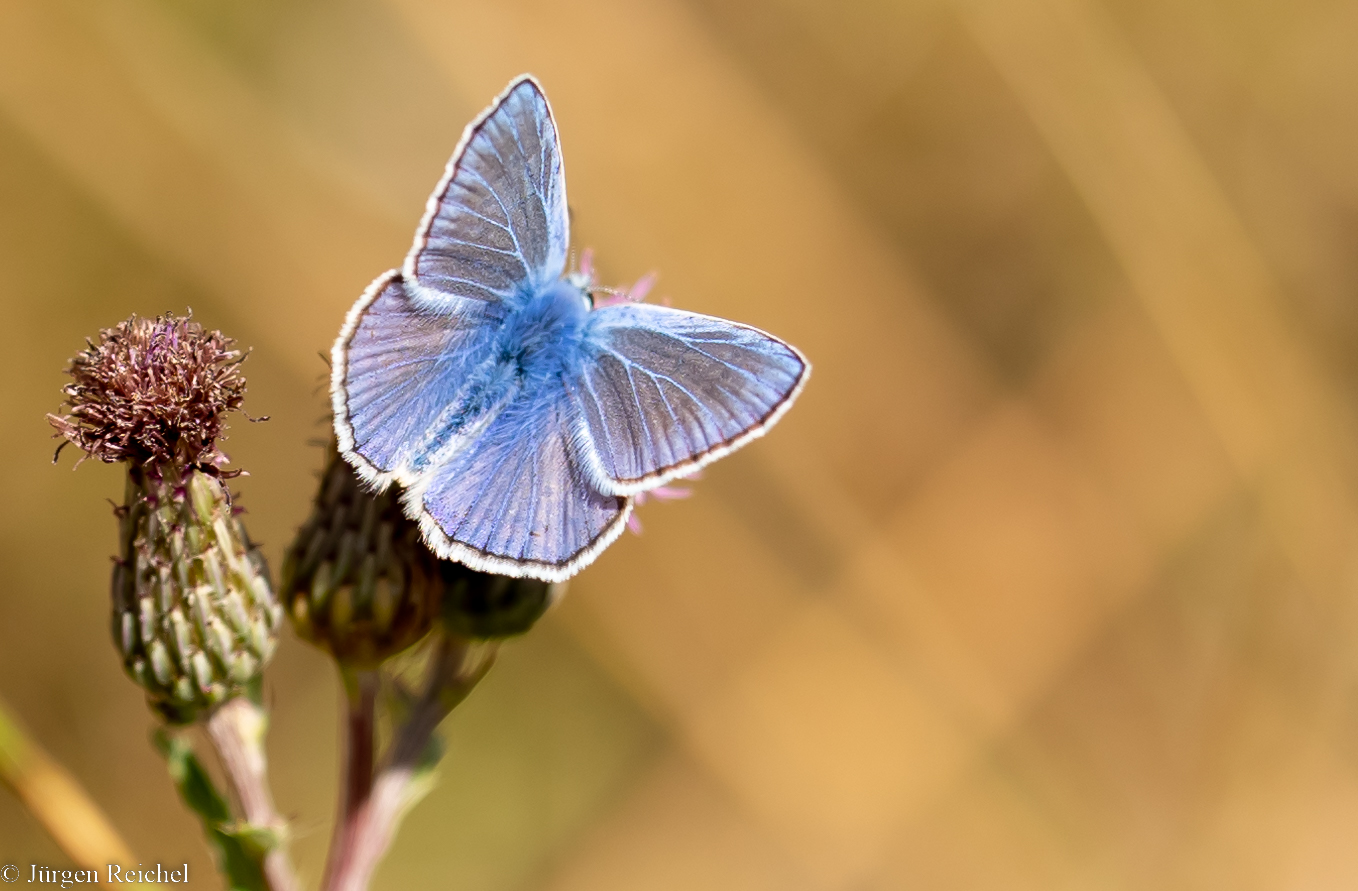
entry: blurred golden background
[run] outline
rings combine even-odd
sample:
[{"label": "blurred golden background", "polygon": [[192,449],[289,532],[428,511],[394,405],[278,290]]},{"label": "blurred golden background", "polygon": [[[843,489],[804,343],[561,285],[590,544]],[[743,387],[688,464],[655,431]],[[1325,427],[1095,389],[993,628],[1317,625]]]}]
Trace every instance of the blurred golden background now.
[{"label": "blurred golden background", "polygon": [[[1334,0],[664,0],[546,3],[533,0],[0,0],[0,525],[0,695],[89,789],[146,863],[191,861],[195,886],[215,887],[206,849],[146,739],[153,723],[109,642],[107,587],[121,469],[49,464],[63,365],[89,335],[132,314],[185,309],[250,346],[248,412],[272,419],[230,431],[250,528],[276,563],[311,500],[325,405],[322,361],[346,309],[375,275],[398,264],[461,128],[518,72],[538,74],[559,115],[578,247],[594,246],[605,281],[623,284],[654,268],[675,305],[759,325],[799,345],[817,366],[802,401],[770,437],[712,468],[688,502],[642,508],[645,532],[612,547],[453,717],[441,785],[408,819],[375,887],[566,891],[717,889],[1305,889],[1358,887],[1358,349],[1358,5]],[[288,635],[267,679],[275,792],[299,833],[295,853],[311,884],[319,877],[335,793],[338,685],[326,660]],[[62,864],[62,857],[8,791],[0,791],[0,862]]]}]

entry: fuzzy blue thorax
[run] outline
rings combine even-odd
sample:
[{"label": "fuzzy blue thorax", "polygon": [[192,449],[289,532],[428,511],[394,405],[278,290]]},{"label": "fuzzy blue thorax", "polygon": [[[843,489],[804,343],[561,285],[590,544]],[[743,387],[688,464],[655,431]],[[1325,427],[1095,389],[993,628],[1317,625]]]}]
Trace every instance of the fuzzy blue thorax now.
[{"label": "fuzzy blue thorax", "polygon": [[454,441],[488,421],[521,392],[550,392],[566,374],[579,369],[584,355],[583,343],[587,318],[591,308],[588,293],[569,281],[559,280],[533,294],[522,306],[511,311],[488,341],[482,358],[474,364],[455,402],[445,411],[435,432],[426,439],[424,446],[412,460],[412,467],[418,470],[427,465]]},{"label": "fuzzy blue thorax", "polygon": [[531,383],[544,381],[578,364],[583,331],[591,305],[587,293],[571,282],[560,279],[535,293],[523,307],[512,312],[504,321],[494,341],[493,361],[510,367],[519,382]]}]

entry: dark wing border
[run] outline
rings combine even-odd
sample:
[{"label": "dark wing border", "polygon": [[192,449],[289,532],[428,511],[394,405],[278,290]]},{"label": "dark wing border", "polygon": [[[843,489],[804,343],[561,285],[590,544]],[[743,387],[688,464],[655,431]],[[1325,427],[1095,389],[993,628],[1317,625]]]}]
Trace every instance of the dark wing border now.
[{"label": "dark wing border", "polygon": [[633,510],[633,498],[622,497],[623,505],[614,521],[602,530],[592,542],[565,562],[557,564],[536,560],[514,560],[484,551],[449,537],[422,503],[422,494],[416,488],[407,490],[402,497],[404,508],[408,516],[414,515],[419,523],[425,544],[440,557],[464,564],[472,569],[516,578],[533,578],[553,583],[567,580],[595,561],[599,555],[621,535]]}]

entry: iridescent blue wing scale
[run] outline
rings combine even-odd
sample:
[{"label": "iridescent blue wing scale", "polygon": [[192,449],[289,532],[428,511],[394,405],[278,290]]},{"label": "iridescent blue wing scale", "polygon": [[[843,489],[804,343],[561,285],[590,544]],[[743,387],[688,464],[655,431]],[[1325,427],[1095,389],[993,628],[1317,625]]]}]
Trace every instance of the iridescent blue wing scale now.
[{"label": "iridescent blue wing scale", "polygon": [[441,447],[440,427],[472,428],[490,418],[451,418],[467,395],[461,389],[477,368],[494,360],[489,346],[503,319],[544,283],[555,281],[565,269],[569,238],[564,179],[554,119],[537,82],[525,77],[515,80],[487,111],[467,128],[432,196],[402,271],[381,275],[352,309],[332,351],[332,403],[340,450],[367,481],[382,487],[395,480],[407,485],[415,482],[432,449]]},{"label": "iridescent blue wing scale", "polygon": [[586,362],[575,390],[588,433],[580,456],[598,490],[620,495],[632,495],[688,474],[763,434],[786,412],[808,378],[809,365],[797,349],[759,330],[720,319],[649,304],[623,304],[594,310],[586,330],[585,349],[591,360]]},{"label": "iridescent blue wing scale", "polygon": [[580,435],[583,424],[578,407],[563,386],[525,395],[505,409],[472,443],[435,469],[405,495],[408,514],[418,517],[427,542],[441,555],[478,569],[513,576],[530,576],[551,581],[564,580],[594,559],[622,530],[631,508],[631,499],[597,492],[572,457],[572,440]]}]

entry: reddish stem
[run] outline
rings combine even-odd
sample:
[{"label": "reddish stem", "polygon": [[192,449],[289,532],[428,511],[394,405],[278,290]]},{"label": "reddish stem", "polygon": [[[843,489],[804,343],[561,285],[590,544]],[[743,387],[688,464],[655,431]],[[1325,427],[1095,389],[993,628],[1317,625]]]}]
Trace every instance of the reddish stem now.
[{"label": "reddish stem", "polygon": [[351,671],[341,667],[341,674],[346,694],[346,713],[343,719],[345,746],[343,779],[338,810],[322,887],[329,887],[333,877],[346,871],[347,861],[352,857],[361,825],[360,816],[371,795],[375,757],[375,710],[379,681],[378,673],[370,670]]},{"label": "reddish stem", "polygon": [[411,788],[431,739],[439,724],[485,675],[494,660],[494,649],[468,664],[467,642],[451,638],[444,638],[432,666],[426,691],[414,705],[406,722],[399,730],[381,767],[374,778],[365,802],[355,809],[340,854],[331,853],[333,867],[322,886],[325,891],[365,891],[377,866],[388,848],[416,790]]}]

